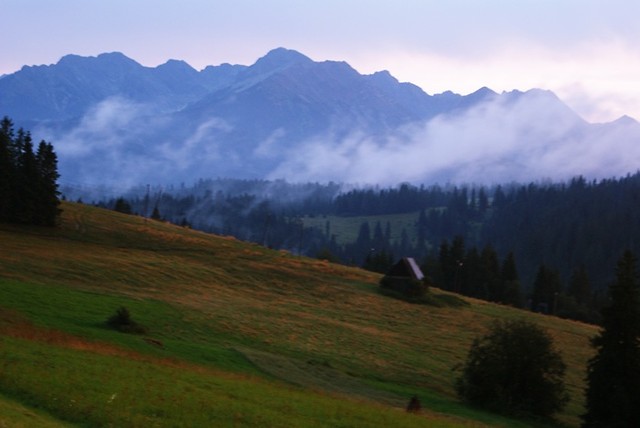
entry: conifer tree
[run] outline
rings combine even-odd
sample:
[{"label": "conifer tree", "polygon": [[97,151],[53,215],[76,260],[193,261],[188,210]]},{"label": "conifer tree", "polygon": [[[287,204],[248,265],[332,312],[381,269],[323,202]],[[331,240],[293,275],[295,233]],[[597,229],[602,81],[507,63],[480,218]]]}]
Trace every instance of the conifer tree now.
[{"label": "conifer tree", "polygon": [[532,300],[532,309],[535,311],[554,314],[555,313],[557,297],[561,290],[562,286],[559,274],[556,270],[549,268],[542,264],[539,268],[537,272],[533,287]]},{"label": "conifer tree", "polygon": [[13,137],[13,124],[6,116],[0,123],[0,222],[4,222],[10,220],[10,211],[12,196],[12,180],[14,173],[11,152],[11,148]]},{"label": "conifer tree", "polygon": [[38,172],[38,195],[37,204],[38,208],[37,213],[37,224],[48,226],[54,226],[57,218],[60,212],[59,208],[59,194],[57,181],[59,177],[57,166],[57,156],[54,151],[52,144],[48,143],[43,140],[39,144],[36,156],[36,160]]},{"label": "conifer tree", "polygon": [[12,201],[13,210],[12,219],[15,223],[30,224],[38,223],[35,220],[38,205],[37,201],[39,194],[39,180],[37,163],[33,148],[31,136],[28,132],[24,133],[19,130],[18,134],[17,145],[20,149],[17,160],[18,163],[14,183],[15,194]]},{"label": "conifer tree", "polygon": [[522,300],[521,288],[514,255],[513,252],[509,252],[503,262],[501,269],[502,294],[500,302],[517,307],[522,307],[523,303]]},{"label": "conifer tree", "polygon": [[162,218],[159,209],[157,205],[155,205],[151,215],[151,219],[156,220],[161,220]]},{"label": "conifer tree", "polygon": [[60,211],[58,207],[60,203],[57,181],[59,176],[57,170],[57,157],[51,144],[44,141],[40,142],[36,154],[30,133],[21,128],[14,134],[12,121],[8,117],[4,117],[0,122],[0,221],[16,223],[53,226]]},{"label": "conifer tree", "polygon": [[481,269],[481,274],[479,279],[481,286],[486,292],[487,294],[485,298],[490,301],[502,301],[503,292],[501,288],[502,283],[500,277],[500,267],[498,257],[496,251],[490,245],[486,245],[483,249],[480,255]]},{"label": "conifer tree", "polygon": [[640,427],[640,300],[636,262],[636,258],[630,251],[626,251],[618,262],[615,283],[609,287],[610,305],[602,309],[602,330],[591,342],[597,353],[588,363],[586,402],[587,413],[583,416],[583,427]]}]

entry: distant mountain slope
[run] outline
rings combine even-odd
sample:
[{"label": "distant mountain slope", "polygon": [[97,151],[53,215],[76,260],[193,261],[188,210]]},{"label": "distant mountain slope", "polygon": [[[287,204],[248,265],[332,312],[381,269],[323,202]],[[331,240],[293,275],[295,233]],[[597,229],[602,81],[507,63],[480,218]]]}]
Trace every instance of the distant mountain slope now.
[{"label": "distant mountain slope", "polygon": [[230,72],[222,65],[220,69],[211,68],[198,72],[183,61],[172,60],[155,68],[144,67],[119,52],[101,54],[96,57],[82,57],[75,55],[67,55],[54,65],[46,66],[24,67],[19,71],[5,77],[0,84],[0,111],[18,121],[51,120],[71,119],[81,117],[97,104],[111,97],[119,97],[153,106],[152,111],[174,110],[200,97],[229,80],[226,76]]},{"label": "distant mountain slope", "polygon": [[[400,83],[386,71],[363,76],[345,62],[329,61],[317,62],[296,51],[278,47],[249,66],[222,64],[197,71],[182,61],[171,60],[155,68],[143,66],[119,53],[102,54],[95,57],[64,56],[56,65],[28,67],[0,79],[0,115],[9,115],[20,125],[32,129],[36,137],[52,141],[59,151],[62,179],[68,183],[107,183],[114,186],[145,183],[176,183],[223,175],[238,178],[284,178],[296,181],[344,181],[394,184],[400,181],[426,182],[441,181],[504,181],[570,177],[579,174],[596,177],[626,174],[640,165],[640,124],[631,118],[601,125],[589,125],[550,92],[538,90],[498,94],[485,87],[465,96],[447,92],[431,96],[411,83]],[[606,151],[608,162],[601,162]]]}]

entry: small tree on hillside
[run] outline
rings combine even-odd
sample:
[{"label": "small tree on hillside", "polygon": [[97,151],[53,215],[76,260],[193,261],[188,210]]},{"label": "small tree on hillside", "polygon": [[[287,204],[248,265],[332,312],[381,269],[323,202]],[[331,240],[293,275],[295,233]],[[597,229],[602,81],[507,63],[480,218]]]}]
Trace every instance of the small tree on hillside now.
[{"label": "small tree on hillside", "polygon": [[565,389],[564,381],[565,365],[559,353],[554,349],[550,336],[538,326],[528,321],[512,321],[495,322],[487,335],[474,341],[467,358],[462,375],[457,384],[457,390],[460,397],[469,403],[501,413],[545,417],[550,417],[556,412],[562,409],[568,399]]},{"label": "small tree on hillside", "polygon": [[132,214],[132,211],[131,206],[127,200],[122,197],[120,197],[115,200],[114,210],[125,214]]},{"label": "small tree on hillside", "polygon": [[589,361],[587,379],[587,412],[583,417],[584,427],[640,427],[640,298],[635,256],[627,250],[617,264],[616,281],[609,289],[611,304],[602,310],[602,331],[591,341],[598,354]]},{"label": "small tree on hillside", "polygon": [[132,319],[130,313],[126,307],[120,307],[116,312],[107,319],[106,323],[109,327],[117,330],[124,333],[142,334],[146,333],[147,329]]}]

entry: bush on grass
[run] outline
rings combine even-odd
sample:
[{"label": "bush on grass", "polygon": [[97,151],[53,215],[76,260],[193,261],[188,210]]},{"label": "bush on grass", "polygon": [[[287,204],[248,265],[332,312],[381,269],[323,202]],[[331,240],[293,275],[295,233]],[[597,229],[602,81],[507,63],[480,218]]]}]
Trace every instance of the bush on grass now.
[{"label": "bush on grass", "polygon": [[124,333],[137,334],[145,334],[147,331],[146,327],[138,323],[132,319],[130,313],[126,307],[120,307],[114,314],[107,319],[106,323],[109,327]]}]

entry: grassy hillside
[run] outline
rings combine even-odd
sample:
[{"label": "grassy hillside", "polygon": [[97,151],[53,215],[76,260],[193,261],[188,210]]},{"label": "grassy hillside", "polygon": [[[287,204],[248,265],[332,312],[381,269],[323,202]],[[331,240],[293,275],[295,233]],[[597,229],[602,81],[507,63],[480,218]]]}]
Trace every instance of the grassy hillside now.
[{"label": "grassy hillside", "polygon": [[[455,397],[454,384],[473,337],[483,333],[493,318],[532,318],[550,332],[569,367],[567,382],[573,399],[559,419],[565,424],[577,427],[582,410],[585,364],[591,353],[587,339],[597,332],[594,327],[473,300],[463,309],[410,305],[377,294],[377,274],[293,255],[153,221],[66,202],[60,228],[52,229],[0,225],[0,426],[109,426],[532,426],[527,422],[519,422],[465,407]],[[147,336],[126,335],[106,328],[103,322],[121,306],[126,306],[135,320],[149,328]],[[425,409],[421,415],[409,415],[402,411],[412,394],[418,394]]]}]

